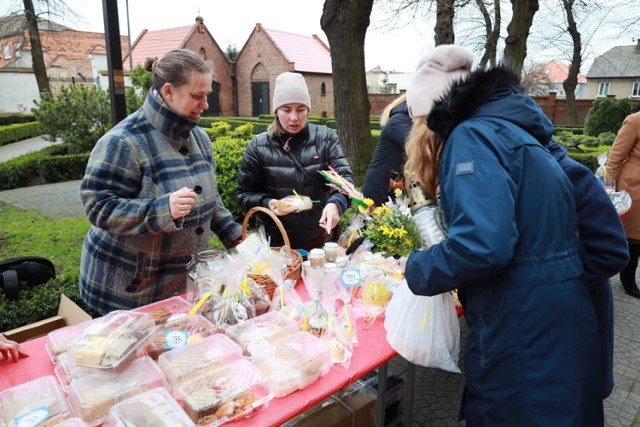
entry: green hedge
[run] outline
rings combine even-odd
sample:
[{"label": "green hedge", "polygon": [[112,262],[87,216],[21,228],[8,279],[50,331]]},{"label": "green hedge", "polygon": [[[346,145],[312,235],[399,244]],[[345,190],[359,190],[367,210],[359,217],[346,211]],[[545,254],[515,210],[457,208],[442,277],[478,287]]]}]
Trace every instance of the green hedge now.
[{"label": "green hedge", "polygon": [[0,191],[38,184],[61,182],[72,180],[81,179],[86,168],[90,153],[75,154],[69,155],[67,144],[58,144],[39,151],[26,154],[0,163]]},{"label": "green hedge", "polygon": [[20,299],[16,301],[9,301],[2,291],[0,295],[0,330],[4,331],[48,318],[56,315],[59,307],[60,295],[64,294],[72,300],[87,312],[95,318],[99,314],[89,308],[79,295],[78,274],[70,274],[63,277],[59,277],[39,286],[32,287],[22,286],[20,294]]},{"label": "green hedge", "polygon": [[38,136],[43,134],[43,129],[39,122],[30,122],[26,123],[22,123],[12,124],[0,127],[0,146],[30,138]]},{"label": "green hedge", "polygon": [[0,126],[4,126],[13,124],[22,123],[32,122],[36,121],[35,114],[0,114]]}]

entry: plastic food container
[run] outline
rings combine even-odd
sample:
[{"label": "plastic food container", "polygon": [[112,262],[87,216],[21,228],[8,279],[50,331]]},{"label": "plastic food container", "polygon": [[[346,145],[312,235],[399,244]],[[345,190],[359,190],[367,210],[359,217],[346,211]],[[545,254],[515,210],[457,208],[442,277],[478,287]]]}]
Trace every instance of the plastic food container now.
[{"label": "plastic food container", "polygon": [[185,411],[194,423],[200,426],[217,426],[229,421],[248,416],[271,400],[273,396],[268,387],[265,376],[248,361],[243,358],[213,371],[208,371],[180,385],[177,390],[177,395],[184,404]]},{"label": "plastic food container", "polygon": [[215,334],[185,348],[179,349],[174,349],[160,355],[158,359],[158,364],[165,374],[168,383],[175,389],[183,382],[196,376],[204,370],[212,370],[239,359],[242,357],[242,351],[239,345],[223,334]]},{"label": "plastic food container", "polygon": [[73,416],[63,393],[55,378],[51,376],[45,376],[0,392],[0,426],[32,426],[47,427],[56,426],[62,421]]},{"label": "plastic food container", "polygon": [[228,336],[240,345],[245,354],[250,355],[254,352],[266,347],[285,337],[297,332],[299,329],[297,321],[289,317],[278,311],[269,312],[235,325],[230,326],[224,331]]},{"label": "plastic food container", "polygon": [[89,425],[80,418],[74,417],[75,418],[70,418],[61,422],[62,423],[56,424],[56,427],[86,427]]},{"label": "plastic food container", "polygon": [[332,365],[332,362],[328,348],[324,342],[307,331],[300,331],[278,342],[271,346],[253,354],[251,360],[256,367],[267,376],[267,380],[276,398],[280,398],[309,385],[328,373]]},{"label": "plastic food container", "polygon": [[194,305],[182,297],[176,296],[131,310],[138,312],[147,313],[151,315],[157,325],[159,325],[163,323],[173,315],[189,312]]},{"label": "plastic food container", "polygon": [[159,387],[150,390],[134,397],[125,400],[113,406],[109,411],[107,420],[109,427],[124,427],[141,426],[164,427],[195,427],[195,425],[167,390]]},{"label": "plastic food container", "polygon": [[216,333],[217,329],[211,322],[201,315],[190,315],[182,313],[172,316],[156,329],[143,347],[143,352],[155,360],[163,353],[173,349],[182,348],[195,343],[210,335]]},{"label": "plastic food container", "polygon": [[96,320],[83,330],[82,334],[73,339],[67,351],[69,366],[74,369],[78,367],[95,370],[99,372],[114,373],[120,372],[135,360],[138,347],[149,337],[156,327],[151,314],[129,311],[114,311]]},{"label": "plastic food container", "polygon": [[75,414],[80,417],[87,423],[94,426],[104,422],[110,408],[117,403],[156,387],[166,387],[165,377],[163,373],[151,358],[146,356],[136,360],[124,371],[118,374],[102,375],[92,375],[74,381],[70,384],[68,400]]},{"label": "plastic food container", "polygon": [[54,368],[54,374],[63,391],[67,394],[69,393],[69,384],[74,381],[92,375],[112,375],[108,373],[101,373],[94,370],[80,367],[71,367],[68,362],[68,357],[66,353],[63,353],[58,356],[57,364]]},{"label": "plastic food container", "polygon": [[45,344],[45,348],[52,362],[55,364],[59,355],[66,352],[71,341],[83,332],[83,330],[96,320],[95,319],[91,319],[75,324],[57,329],[47,334],[47,341]]}]

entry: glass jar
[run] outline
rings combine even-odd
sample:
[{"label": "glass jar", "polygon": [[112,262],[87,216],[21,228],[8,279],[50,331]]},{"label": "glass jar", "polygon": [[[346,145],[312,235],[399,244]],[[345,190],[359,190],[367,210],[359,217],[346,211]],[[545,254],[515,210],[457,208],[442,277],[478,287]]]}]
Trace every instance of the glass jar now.
[{"label": "glass jar", "polygon": [[330,263],[335,263],[338,256],[338,243],[334,242],[326,242],[324,245],[325,262]]},{"label": "glass jar", "polygon": [[192,302],[206,291],[215,289],[215,278],[218,276],[221,263],[214,262],[221,256],[222,252],[220,249],[207,249],[209,248],[196,251],[191,260],[187,266],[188,273],[187,280],[187,300]]},{"label": "glass jar", "polygon": [[324,267],[325,257],[325,253],[323,249],[321,249],[315,248],[310,251],[308,255],[308,259],[312,268],[322,268]]}]

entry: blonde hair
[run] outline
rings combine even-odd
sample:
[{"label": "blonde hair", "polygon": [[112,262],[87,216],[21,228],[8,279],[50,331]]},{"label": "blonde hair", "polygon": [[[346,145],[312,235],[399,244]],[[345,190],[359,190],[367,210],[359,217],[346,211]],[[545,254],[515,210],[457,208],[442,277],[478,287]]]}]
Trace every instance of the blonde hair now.
[{"label": "blonde hair", "polygon": [[189,83],[190,76],[190,72],[194,71],[205,74],[212,74],[213,70],[211,65],[203,60],[198,54],[186,49],[175,49],[168,51],[160,60],[156,57],[148,57],[145,62],[144,67],[147,71],[152,71],[152,86],[159,90],[167,83],[175,87]]},{"label": "blonde hair", "polygon": [[443,144],[438,140],[433,132],[426,124],[426,117],[422,116],[414,118],[412,128],[408,137],[405,148],[406,158],[404,173],[405,177],[416,180],[433,198],[437,197],[439,166],[443,148]]},{"label": "blonde hair", "polygon": [[382,112],[380,118],[380,126],[381,128],[386,124],[390,117],[391,111],[397,106],[405,102],[406,102],[406,91],[386,106]]}]

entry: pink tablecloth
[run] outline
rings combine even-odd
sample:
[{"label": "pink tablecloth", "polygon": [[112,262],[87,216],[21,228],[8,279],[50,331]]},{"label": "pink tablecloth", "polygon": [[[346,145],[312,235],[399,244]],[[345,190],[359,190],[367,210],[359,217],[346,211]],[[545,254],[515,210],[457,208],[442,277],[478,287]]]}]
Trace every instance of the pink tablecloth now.
[{"label": "pink tablecloth", "polygon": [[[283,398],[272,399],[267,408],[254,414],[249,418],[229,425],[243,425],[278,426],[309,408],[349,384],[396,356],[396,352],[392,349],[386,340],[386,334],[383,324],[383,316],[379,316],[371,328],[358,330],[359,344],[354,350],[349,369],[345,370],[342,366],[334,365],[328,374],[306,388],[293,393]],[[45,375],[53,375],[54,366],[45,350],[46,337],[41,337],[21,344],[31,356],[16,363],[4,361],[0,361],[0,391]],[[301,294],[305,294],[303,286],[297,286]]]}]

